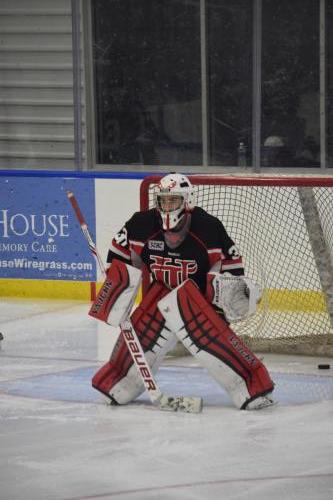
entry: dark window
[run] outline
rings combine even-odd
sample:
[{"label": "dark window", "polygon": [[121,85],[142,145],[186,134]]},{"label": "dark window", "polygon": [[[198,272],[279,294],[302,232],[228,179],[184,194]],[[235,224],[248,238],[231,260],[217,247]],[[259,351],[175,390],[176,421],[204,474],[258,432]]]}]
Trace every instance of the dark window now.
[{"label": "dark window", "polygon": [[319,58],[319,0],[264,0],[263,5],[262,32],[262,158],[262,167],[320,167]]},{"label": "dark window", "polygon": [[252,131],[251,117],[252,113],[252,3],[247,0],[208,0],[207,5],[208,58],[209,90],[209,134],[210,138],[209,153],[209,164],[214,165],[237,165],[239,144],[243,143],[247,150],[247,162],[251,162],[250,154]]},{"label": "dark window", "polygon": [[200,0],[94,0],[92,4],[93,14],[93,58],[94,62],[97,142],[97,163],[105,164],[176,165],[200,165],[202,161],[200,33]]}]

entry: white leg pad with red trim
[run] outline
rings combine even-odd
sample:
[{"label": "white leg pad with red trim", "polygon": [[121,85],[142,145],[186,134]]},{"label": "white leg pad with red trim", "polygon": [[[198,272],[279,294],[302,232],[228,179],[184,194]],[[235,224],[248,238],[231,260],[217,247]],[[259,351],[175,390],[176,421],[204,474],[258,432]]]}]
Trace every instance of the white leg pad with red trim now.
[{"label": "white leg pad with red trim", "polygon": [[[173,348],[177,342],[177,338],[172,331],[165,327],[165,320],[161,314],[157,307],[157,302],[169,291],[162,284],[154,283],[149,290],[138,307],[134,311],[131,316],[131,323],[135,331],[145,353],[146,359],[154,374],[156,372],[167,352]],[[141,378],[138,373],[138,366],[134,365],[132,357],[122,336],[118,339],[109,361],[93,376],[93,387],[105,394],[111,396],[118,404],[125,404],[133,400],[141,394],[144,390],[144,386]],[[128,336],[127,340],[132,340]],[[132,348],[132,353],[136,351]],[[140,357],[138,364],[140,366]]]},{"label": "white leg pad with red trim", "polygon": [[[136,399],[145,389],[141,378],[138,373],[138,369],[136,365],[132,364],[125,376],[115,383],[108,393],[118,404],[125,404]],[[172,333],[169,330],[163,329],[160,334],[158,342],[151,351],[146,351],[145,354],[146,360],[150,367],[153,374],[156,373],[166,354],[168,352],[174,347],[177,341],[177,337]]]},{"label": "white leg pad with red trim", "polygon": [[[264,396],[273,390],[274,385],[266,369],[262,363],[232,330],[226,322],[222,320],[203,296],[197,287],[191,280],[187,280],[159,301],[158,305],[159,309],[166,320],[166,326],[172,329],[185,346],[201,365],[205,367],[217,382],[227,390],[236,407],[244,409],[257,398]],[[256,407],[253,403],[251,407]]]},{"label": "white leg pad with red trim", "polygon": [[127,318],[131,311],[141,282],[141,271],[121,261],[114,259],[111,264],[107,272],[107,276],[98,294],[96,299],[92,305],[89,314],[96,319],[103,321],[113,326],[118,326]]},{"label": "white leg pad with red trim", "polygon": [[[109,390],[108,394],[120,405],[128,403],[135,400],[138,396],[144,392],[145,388],[141,378],[138,373],[137,365],[132,364],[127,373],[124,377],[120,380]],[[158,365],[156,357],[152,352],[146,352],[145,355],[147,361],[154,375],[158,369]]]}]

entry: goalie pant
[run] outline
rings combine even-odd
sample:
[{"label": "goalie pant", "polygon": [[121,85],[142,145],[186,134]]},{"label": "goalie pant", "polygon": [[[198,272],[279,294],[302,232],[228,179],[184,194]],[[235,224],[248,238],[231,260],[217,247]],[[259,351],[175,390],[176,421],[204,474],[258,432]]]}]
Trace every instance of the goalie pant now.
[{"label": "goalie pant", "polygon": [[[179,339],[195,358],[228,393],[237,408],[246,409],[249,403],[260,397],[272,392],[274,385],[265,366],[251,351],[216,312],[203,296],[197,287],[191,280],[187,280],[177,288],[170,292],[162,283],[154,282],[139,306],[131,316],[131,321],[144,350],[148,363],[155,374],[166,353],[171,350]],[[123,339],[120,335],[109,361],[94,376],[92,382],[93,387],[109,397],[114,403],[125,404],[135,399],[145,390]]]}]

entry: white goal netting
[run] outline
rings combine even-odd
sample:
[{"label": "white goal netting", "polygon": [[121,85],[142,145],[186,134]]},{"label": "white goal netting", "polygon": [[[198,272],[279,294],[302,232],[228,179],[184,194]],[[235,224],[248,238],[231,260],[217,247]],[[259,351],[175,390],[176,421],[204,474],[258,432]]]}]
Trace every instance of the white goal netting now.
[{"label": "white goal netting", "polygon": [[[333,285],[332,266],[333,244],[333,178],[325,177],[268,177],[189,176],[197,191],[197,204],[220,219],[242,253],[245,263],[245,274],[259,283],[264,291],[257,313],[250,320],[233,324],[233,329],[255,350],[274,352],[297,353],[313,355],[333,355],[333,305]],[[150,177],[143,181],[141,191],[141,205],[143,209],[153,206],[153,197],[159,177]],[[310,194],[310,210],[301,196]],[[313,210],[318,214],[318,220],[314,221]],[[309,219],[315,229],[309,228]]]}]

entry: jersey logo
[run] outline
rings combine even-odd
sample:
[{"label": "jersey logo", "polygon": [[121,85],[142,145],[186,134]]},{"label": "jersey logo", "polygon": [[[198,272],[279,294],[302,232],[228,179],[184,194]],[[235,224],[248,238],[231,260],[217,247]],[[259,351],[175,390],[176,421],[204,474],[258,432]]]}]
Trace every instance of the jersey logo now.
[{"label": "jersey logo", "polygon": [[148,246],[149,250],[163,251],[165,246],[163,241],[153,240],[149,240],[148,242]]},{"label": "jersey logo", "polygon": [[153,262],[150,265],[150,269],[155,279],[156,280],[165,283],[168,287],[175,288],[191,276],[197,272],[198,268],[197,262],[193,260],[180,259],[176,258],[175,259],[154,255],[149,256]]}]

